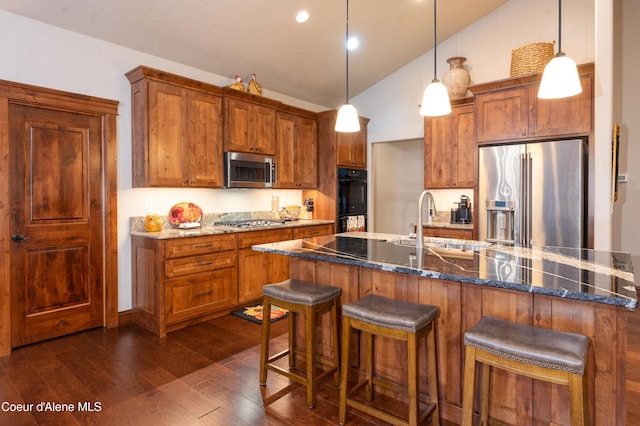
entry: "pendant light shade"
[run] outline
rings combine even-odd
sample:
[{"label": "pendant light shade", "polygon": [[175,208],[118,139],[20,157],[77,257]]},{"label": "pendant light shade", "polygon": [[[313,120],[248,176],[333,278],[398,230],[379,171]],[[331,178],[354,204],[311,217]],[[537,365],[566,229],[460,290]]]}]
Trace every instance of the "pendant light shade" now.
[{"label": "pendant light shade", "polygon": [[444,85],[437,79],[437,56],[436,7],[437,0],[434,0],[434,77],[431,83],[425,89],[420,109],[420,114],[424,116],[436,117],[446,115],[451,113],[451,106],[448,91]]},{"label": "pendant light shade", "polygon": [[420,110],[420,114],[424,116],[436,117],[446,115],[451,113],[451,106],[447,88],[435,78],[425,89]]},{"label": "pendant light shade", "polygon": [[334,131],[339,132],[356,132],[360,130],[360,127],[358,113],[355,107],[349,103],[346,103],[339,109]]},{"label": "pendant light shade", "polygon": [[356,108],[349,103],[349,62],[348,57],[349,27],[349,0],[346,0],[346,36],[345,41],[346,63],[346,103],[339,109],[334,130],[337,132],[356,132],[360,130],[360,126],[358,114]]},{"label": "pendant light shade", "polygon": [[573,96],[582,92],[580,78],[577,69],[576,63],[562,52],[561,41],[561,18],[562,2],[559,0],[559,23],[558,46],[558,52],[552,60],[545,66],[542,77],[538,93],[538,98],[547,99],[555,99]]}]

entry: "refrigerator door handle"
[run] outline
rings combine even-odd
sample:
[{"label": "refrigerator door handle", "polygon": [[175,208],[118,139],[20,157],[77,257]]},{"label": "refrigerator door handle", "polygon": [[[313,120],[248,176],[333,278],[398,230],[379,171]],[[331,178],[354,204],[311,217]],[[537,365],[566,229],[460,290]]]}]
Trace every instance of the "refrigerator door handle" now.
[{"label": "refrigerator door handle", "polygon": [[516,239],[521,245],[525,245],[527,240],[527,199],[526,193],[527,193],[526,170],[526,154],[520,154],[520,190],[519,205],[518,207],[519,211],[520,235]]},{"label": "refrigerator door handle", "polygon": [[532,194],[533,190],[532,171],[533,170],[532,161],[533,161],[531,152],[526,154],[527,158],[526,176],[527,194],[526,193],[527,201],[527,210],[526,214],[527,226],[527,239],[526,244],[531,247],[532,243],[532,224],[533,220],[532,215],[533,208],[532,203]]}]

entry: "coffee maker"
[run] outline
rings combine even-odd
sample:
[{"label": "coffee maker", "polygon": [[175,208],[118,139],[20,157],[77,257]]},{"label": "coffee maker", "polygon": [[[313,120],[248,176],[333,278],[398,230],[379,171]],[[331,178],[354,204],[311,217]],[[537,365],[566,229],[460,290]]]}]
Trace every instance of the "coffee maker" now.
[{"label": "coffee maker", "polygon": [[459,207],[451,209],[451,218],[450,222],[456,224],[468,224],[472,223],[472,217],[471,202],[468,196],[462,195],[459,202],[453,202]]}]

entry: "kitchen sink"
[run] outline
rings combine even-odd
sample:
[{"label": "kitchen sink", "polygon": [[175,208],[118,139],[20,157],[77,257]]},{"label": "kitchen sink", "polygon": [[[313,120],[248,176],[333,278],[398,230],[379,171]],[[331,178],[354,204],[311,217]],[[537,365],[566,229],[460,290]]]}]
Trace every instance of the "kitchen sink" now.
[{"label": "kitchen sink", "polygon": [[[423,248],[434,249],[446,249],[464,251],[479,251],[490,247],[492,243],[480,241],[432,237],[423,238]],[[414,238],[401,237],[396,239],[390,239],[386,241],[395,245],[414,247],[416,246],[416,239]]]}]

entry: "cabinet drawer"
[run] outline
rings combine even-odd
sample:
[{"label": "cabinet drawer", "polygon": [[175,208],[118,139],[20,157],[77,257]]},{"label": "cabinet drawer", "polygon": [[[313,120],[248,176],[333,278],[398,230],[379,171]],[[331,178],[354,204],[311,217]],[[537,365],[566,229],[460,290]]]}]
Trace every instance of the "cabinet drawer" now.
[{"label": "cabinet drawer", "polygon": [[424,227],[423,230],[424,236],[435,237],[449,238],[462,239],[468,240],[472,239],[473,231],[465,229],[442,228],[434,227]]},{"label": "cabinet drawer", "polygon": [[254,231],[238,233],[238,248],[248,248],[254,245],[288,240],[292,239],[292,233],[291,229],[279,229],[275,230]]},{"label": "cabinet drawer", "polygon": [[237,251],[228,251],[197,256],[167,260],[165,263],[165,276],[169,278],[202,272],[210,271],[215,269],[226,268],[236,266],[237,260]]},{"label": "cabinet drawer", "polygon": [[197,237],[172,239],[165,242],[165,258],[174,258],[178,257],[205,254],[213,252],[231,250],[235,249],[236,243],[236,238],[234,234],[226,234],[222,235]]},{"label": "cabinet drawer", "polygon": [[193,275],[168,281],[167,286],[166,309],[167,323],[179,321],[216,311],[237,304],[236,268],[228,268],[220,270]]},{"label": "cabinet drawer", "polygon": [[302,227],[293,229],[293,239],[297,239],[308,238],[317,236],[333,234],[333,224],[327,224],[325,225],[315,225]]}]

